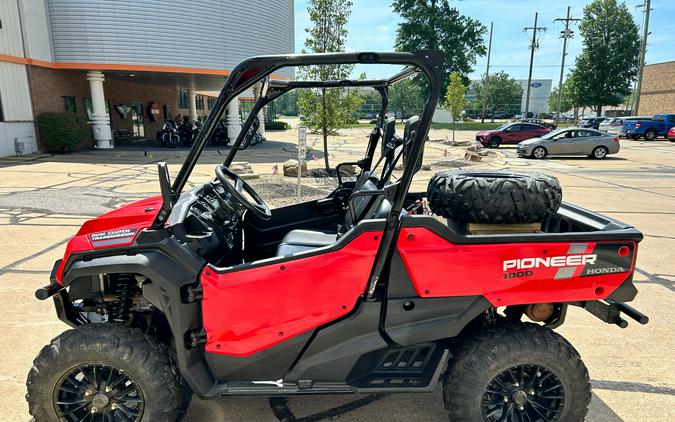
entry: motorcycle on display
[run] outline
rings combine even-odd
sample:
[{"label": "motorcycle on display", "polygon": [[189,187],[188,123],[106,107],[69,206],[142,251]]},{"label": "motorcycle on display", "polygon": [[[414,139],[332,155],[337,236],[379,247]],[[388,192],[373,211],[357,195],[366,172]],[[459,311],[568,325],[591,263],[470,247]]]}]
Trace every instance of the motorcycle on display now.
[{"label": "motorcycle on display", "polygon": [[176,124],[173,120],[165,119],[162,128],[157,134],[157,137],[160,141],[162,146],[171,148],[175,148],[178,144],[180,140],[178,129]]},{"label": "motorcycle on display", "polygon": [[245,149],[251,146],[261,143],[266,139],[257,131],[260,126],[260,119],[256,116],[251,125],[247,131],[246,136],[239,149]]},{"label": "motorcycle on display", "polygon": [[211,143],[215,145],[222,145],[224,146],[229,144],[228,132],[227,131],[227,126],[224,120],[221,120],[216,127]]},{"label": "motorcycle on display", "polygon": [[178,131],[180,140],[183,145],[189,146],[193,144],[197,136],[201,129],[202,124],[198,120],[194,121],[188,121],[181,125]]}]

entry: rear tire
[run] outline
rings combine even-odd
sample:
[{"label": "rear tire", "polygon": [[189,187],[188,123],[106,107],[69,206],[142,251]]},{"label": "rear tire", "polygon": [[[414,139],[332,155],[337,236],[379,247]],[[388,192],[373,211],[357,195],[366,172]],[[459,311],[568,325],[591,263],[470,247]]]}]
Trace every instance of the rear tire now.
[{"label": "rear tire", "polygon": [[[190,402],[186,394],[181,398],[180,376],[170,356],[166,346],[148,337],[139,330],[116,324],[88,324],[64,332],[43,348],[35,359],[28,375],[27,382],[29,413],[39,422],[43,421],[62,420],[64,414],[71,412],[69,416],[80,418],[89,416],[93,406],[97,406],[96,411],[100,418],[113,414],[121,420],[124,413],[129,421],[175,421],[180,415],[179,407]],[[117,384],[119,377],[127,377]],[[64,404],[65,400],[76,404]]]},{"label": "rear tire", "polygon": [[595,148],[592,152],[591,157],[597,159],[603,159],[607,156],[608,152],[608,148],[601,146]]},{"label": "rear tire", "polygon": [[427,191],[430,209],[436,214],[460,223],[515,224],[537,223],[556,213],[561,203],[562,191],[557,178],[539,173],[513,173],[501,171],[449,171],[435,174],[430,180]]},{"label": "rear tire", "polygon": [[558,420],[572,422],[582,421],[586,415],[591,397],[589,374],[577,351],[561,336],[549,329],[533,323],[509,323],[503,322],[492,328],[486,328],[469,336],[456,346],[443,381],[443,397],[450,421],[516,421],[528,420],[522,415],[526,412],[530,420]]}]

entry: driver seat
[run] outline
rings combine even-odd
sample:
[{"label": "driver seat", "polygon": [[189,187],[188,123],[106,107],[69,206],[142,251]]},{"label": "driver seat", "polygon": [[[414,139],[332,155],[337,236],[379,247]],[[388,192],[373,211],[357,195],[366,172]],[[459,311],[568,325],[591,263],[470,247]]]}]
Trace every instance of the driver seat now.
[{"label": "driver seat", "polygon": [[[277,256],[289,255],[333,244],[337,241],[339,234],[311,230],[295,229],[286,234],[277,249]],[[362,219],[371,219],[386,218],[391,209],[391,203],[381,195],[373,195],[371,196],[358,196],[352,199],[353,213],[347,211],[340,227],[343,231],[347,231]],[[382,140],[382,157],[385,161],[385,170],[382,175],[388,174],[386,169],[393,165],[394,156],[393,151],[401,143],[391,143],[395,133],[395,119],[391,118],[385,122],[384,136]],[[357,179],[353,192],[362,192],[375,191],[388,181],[380,179],[371,171],[363,171]]]}]

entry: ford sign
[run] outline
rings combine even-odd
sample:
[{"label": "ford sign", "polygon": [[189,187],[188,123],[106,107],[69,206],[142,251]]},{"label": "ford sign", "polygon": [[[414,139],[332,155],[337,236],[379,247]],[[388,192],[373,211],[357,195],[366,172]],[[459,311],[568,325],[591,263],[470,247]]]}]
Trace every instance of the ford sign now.
[{"label": "ford sign", "polygon": [[537,88],[542,86],[542,84],[538,82],[535,82],[531,83],[531,85],[533,88]]}]

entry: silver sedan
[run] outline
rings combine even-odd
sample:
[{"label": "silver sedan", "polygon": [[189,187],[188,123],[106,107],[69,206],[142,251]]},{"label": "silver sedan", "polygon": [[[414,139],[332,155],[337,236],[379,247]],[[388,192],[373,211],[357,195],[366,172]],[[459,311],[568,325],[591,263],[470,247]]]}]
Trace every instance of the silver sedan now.
[{"label": "silver sedan", "polygon": [[619,138],[593,129],[579,128],[567,128],[554,131],[540,137],[530,139],[520,142],[517,146],[517,152],[519,156],[541,159],[549,155],[585,155],[593,158],[600,159],[604,158],[609,154],[614,154],[619,152],[620,148]]}]

